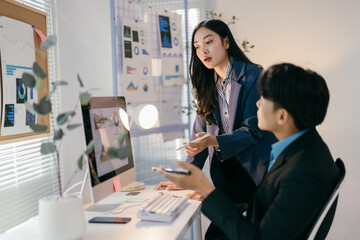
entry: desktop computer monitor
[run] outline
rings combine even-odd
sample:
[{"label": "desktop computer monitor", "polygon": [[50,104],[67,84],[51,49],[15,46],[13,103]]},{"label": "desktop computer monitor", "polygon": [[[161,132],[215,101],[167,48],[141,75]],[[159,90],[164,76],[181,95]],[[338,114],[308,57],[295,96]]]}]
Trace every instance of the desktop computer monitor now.
[{"label": "desktop computer monitor", "polygon": [[[120,118],[120,108],[126,112],[126,102],[124,97],[92,97],[88,105],[82,106],[83,123],[86,142],[87,146],[94,139],[94,148],[92,152],[88,154],[88,167],[91,185],[91,197],[92,203],[96,203],[114,192],[114,178],[120,181],[120,186],[122,187],[127,185],[135,180],[135,172],[131,144],[130,133],[124,126]],[[118,139],[120,135],[126,137],[121,143],[126,154],[120,153],[123,159],[117,158],[112,158],[106,154],[110,147],[118,147]]]}]

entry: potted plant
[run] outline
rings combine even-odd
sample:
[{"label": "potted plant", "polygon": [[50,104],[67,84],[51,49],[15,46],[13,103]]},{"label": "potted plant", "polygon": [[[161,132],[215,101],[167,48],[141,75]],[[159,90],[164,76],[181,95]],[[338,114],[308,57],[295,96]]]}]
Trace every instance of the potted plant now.
[{"label": "potted plant", "polygon": [[[83,207],[83,202],[81,196],[69,194],[66,194],[67,191],[63,192],[63,188],[61,184],[59,149],[59,143],[68,132],[82,126],[82,123],[71,124],[71,121],[75,115],[76,110],[79,106],[79,102],[83,105],[87,105],[91,98],[91,94],[84,90],[84,84],[78,74],[77,79],[81,90],[79,96],[79,101],[76,102],[72,111],[63,112],[56,116],[56,127],[54,127],[53,142],[42,143],[40,152],[43,154],[48,154],[55,153],[56,156],[55,161],[56,170],[59,186],[59,195],[46,197],[39,200],[39,222],[40,232],[43,239],[77,239],[85,235],[86,225]],[[52,83],[52,88],[48,95],[46,95],[40,99],[39,103],[25,103],[27,110],[34,114],[46,115],[51,113],[51,96],[59,86],[67,85],[67,81],[56,81]],[[22,77],[23,83],[29,88],[35,88],[39,91],[44,91],[42,80],[46,78],[46,74],[36,62],[32,65],[34,74],[24,73]],[[108,158],[126,159],[130,151],[130,146],[125,143],[125,136],[129,133],[125,131],[118,135],[117,146],[109,148],[106,152]],[[77,160],[78,169],[82,171],[83,163],[83,156],[92,153],[94,149],[94,142],[92,141],[87,145],[86,149]],[[48,49],[52,47],[56,44],[56,36],[52,35],[47,37],[41,44],[40,48]],[[30,127],[33,131],[40,132],[46,131],[49,126],[34,123],[30,123]],[[65,189],[68,187],[66,183]]]},{"label": "potted plant", "polygon": [[[66,134],[67,131],[72,131],[83,124],[72,124],[71,121],[75,115],[75,111],[78,106],[78,100],[72,111],[61,113],[56,117],[56,128],[54,127],[53,142],[42,143],[40,152],[43,154],[55,153],[55,162],[57,177],[59,185],[59,195],[46,197],[39,200],[39,224],[41,237],[44,239],[77,239],[84,236],[86,229],[85,217],[83,207],[83,202],[81,196],[68,194],[64,194],[61,182],[59,155],[59,143]],[[41,98],[38,103],[26,103],[26,109],[33,114],[45,115],[51,113],[51,96],[59,86],[67,85],[66,81],[56,81],[52,83],[52,88],[48,95]],[[45,91],[42,82],[46,77],[46,74],[36,62],[32,65],[34,74],[24,73],[22,77],[23,83],[29,88],[35,88],[39,91]],[[48,49],[56,44],[56,36],[49,36],[41,44],[41,48]],[[43,132],[47,130],[49,126],[34,123],[30,123],[30,128],[36,132]],[[79,96],[81,104],[87,104],[92,96],[86,91],[82,91]],[[93,145],[91,142],[87,147],[86,151],[78,158],[77,165],[81,171],[83,164],[83,154],[92,151]],[[85,88],[79,76],[78,75],[78,81],[81,88]]]}]

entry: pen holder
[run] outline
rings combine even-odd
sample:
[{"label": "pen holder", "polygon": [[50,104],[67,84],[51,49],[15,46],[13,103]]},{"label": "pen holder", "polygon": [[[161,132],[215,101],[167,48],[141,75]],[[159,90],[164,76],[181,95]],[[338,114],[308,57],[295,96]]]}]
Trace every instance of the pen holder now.
[{"label": "pen holder", "polygon": [[85,235],[86,229],[86,225],[82,198],[78,196],[67,196],[61,197],[49,196],[51,197],[46,197],[39,200],[39,232],[42,239],[81,239]]}]

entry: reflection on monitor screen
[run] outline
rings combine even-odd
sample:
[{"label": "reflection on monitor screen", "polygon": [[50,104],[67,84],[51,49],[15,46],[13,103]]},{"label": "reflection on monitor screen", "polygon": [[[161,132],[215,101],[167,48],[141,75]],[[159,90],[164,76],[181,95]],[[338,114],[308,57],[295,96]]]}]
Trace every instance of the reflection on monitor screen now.
[{"label": "reflection on monitor screen", "polygon": [[[97,202],[107,196],[114,192],[113,177],[119,177],[121,187],[125,186],[135,180],[135,174],[130,135],[129,131],[125,128],[120,119],[120,109],[126,110],[126,102],[124,97],[92,97],[88,105],[82,107],[83,122],[86,141],[86,145],[92,140],[94,140],[94,151],[88,154],[89,169],[92,189],[92,201]],[[107,153],[111,147],[119,150],[117,157],[109,156]]]}]

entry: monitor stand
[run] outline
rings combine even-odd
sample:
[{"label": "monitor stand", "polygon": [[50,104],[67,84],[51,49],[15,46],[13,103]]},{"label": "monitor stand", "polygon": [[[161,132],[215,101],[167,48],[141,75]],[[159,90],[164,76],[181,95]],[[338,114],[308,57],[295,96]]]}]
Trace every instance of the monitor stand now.
[{"label": "monitor stand", "polygon": [[[80,196],[82,196],[85,211],[92,212],[109,212],[117,208],[121,205],[121,203],[115,204],[102,204],[94,203],[93,198],[92,200],[91,184],[89,176],[89,171],[87,167],[84,177],[82,186],[80,192]],[[121,191],[124,192],[138,191],[144,189],[146,185],[142,182],[131,182],[131,183],[121,188]]]},{"label": "monitor stand", "polygon": [[80,193],[83,199],[84,209],[84,210],[90,212],[108,212],[113,210],[119,207],[122,204],[102,204],[94,203],[92,199],[91,186],[91,185],[90,181],[88,172],[89,174],[88,167],[87,169],[84,176],[82,187]]}]

